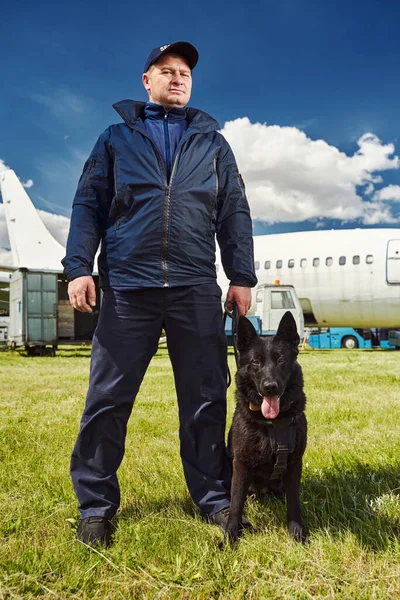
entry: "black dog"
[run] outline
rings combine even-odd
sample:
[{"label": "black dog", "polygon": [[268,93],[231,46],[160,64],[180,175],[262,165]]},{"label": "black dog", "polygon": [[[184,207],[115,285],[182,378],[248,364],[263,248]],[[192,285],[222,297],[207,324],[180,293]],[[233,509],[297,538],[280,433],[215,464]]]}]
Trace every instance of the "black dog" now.
[{"label": "black dog", "polygon": [[302,520],[299,494],[302,468],[302,457],[306,446],[307,424],[304,412],[306,400],[303,390],[303,378],[301,368],[297,361],[299,338],[294,317],[287,311],[282,318],[275,336],[260,338],[248,319],[240,317],[238,325],[238,348],[240,356],[237,374],[236,407],[228,440],[228,449],[233,461],[233,470],[231,490],[231,505],[225,535],[230,541],[236,541],[241,534],[243,508],[247,493],[254,493],[260,499],[265,498],[266,494],[284,491],[286,497],[289,534],[299,541],[306,541]]}]

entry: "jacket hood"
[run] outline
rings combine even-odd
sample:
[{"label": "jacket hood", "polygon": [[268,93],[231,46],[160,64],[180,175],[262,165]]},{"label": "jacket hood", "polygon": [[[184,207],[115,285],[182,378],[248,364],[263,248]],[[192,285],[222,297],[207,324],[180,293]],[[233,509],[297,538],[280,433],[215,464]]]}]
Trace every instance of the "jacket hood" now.
[{"label": "jacket hood", "polygon": [[[142,122],[145,116],[144,109],[147,103],[127,99],[118,102],[112,105],[115,110],[128,125],[133,126],[137,125]],[[196,108],[186,107],[187,116],[190,129],[194,129],[202,133],[206,133],[219,130],[220,126],[216,120],[208,114]]]}]

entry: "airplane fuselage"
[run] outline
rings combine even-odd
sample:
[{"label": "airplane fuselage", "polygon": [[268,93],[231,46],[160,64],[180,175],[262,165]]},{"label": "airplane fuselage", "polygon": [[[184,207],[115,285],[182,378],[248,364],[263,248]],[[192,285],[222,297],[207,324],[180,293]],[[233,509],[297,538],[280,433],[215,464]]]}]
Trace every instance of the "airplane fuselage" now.
[{"label": "airplane fuselage", "polygon": [[[274,234],[254,237],[256,271],[259,284],[279,282],[294,285],[304,312],[306,323],[315,324],[321,327],[388,328],[400,328],[400,229],[355,229]],[[227,288],[228,282],[219,265],[217,278],[224,292]]]}]

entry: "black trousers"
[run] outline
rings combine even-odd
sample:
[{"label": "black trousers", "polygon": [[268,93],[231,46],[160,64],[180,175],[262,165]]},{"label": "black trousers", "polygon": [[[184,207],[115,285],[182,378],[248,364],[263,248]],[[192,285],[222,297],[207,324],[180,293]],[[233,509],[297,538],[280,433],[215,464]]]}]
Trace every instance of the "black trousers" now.
[{"label": "black trousers", "polygon": [[111,518],[120,506],[120,494],[117,476],[117,471],[124,454],[126,431],[133,404],[148,365],[157,348],[162,327],[166,330],[168,349],[173,368],[178,401],[180,425],[180,450],[184,474],[190,494],[203,515],[211,515],[229,505],[230,467],[225,448],[227,353],[221,306],[221,291],[216,283],[185,287],[123,291],[105,289],[97,327],[93,340],[89,388],[79,434],[73,452],[71,462],[71,475],[82,518],[95,515]]}]

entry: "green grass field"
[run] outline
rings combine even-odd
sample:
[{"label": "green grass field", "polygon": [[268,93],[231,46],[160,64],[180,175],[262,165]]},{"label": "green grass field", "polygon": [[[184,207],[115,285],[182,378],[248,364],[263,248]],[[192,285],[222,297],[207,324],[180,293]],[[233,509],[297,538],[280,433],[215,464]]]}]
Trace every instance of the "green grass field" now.
[{"label": "green grass field", "polygon": [[[336,598],[364,600],[400,598],[400,353],[393,351],[304,351],[299,358],[305,377],[309,439],[305,456],[302,485],[303,514],[310,534],[310,545],[300,546],[287,536],[284,506],[275,500],[263,506],[250,498],[246,513],[256,526],[256,533],[245,535],[236,547],[217,548],[222,536],[218,529],[201,521],[187,494],[179,458],[177,413],[172,372],[165,348],[155,355],[139,393],[129,425],[126,454],[119,473],[123,502],[117,519],[113,546],[102,551],[93,550],[74,539],[78,515],[68,471],[70,454],[77,432],[87,386],[90,352],[87,348],[64,348],[56,358],[28,358],[16,352],[0,352],[0,600],[40,598],[125,600],[130,598],[207,599],[281,599]],[[234,387],[229,388],[229,422],[234,408]]]}]

